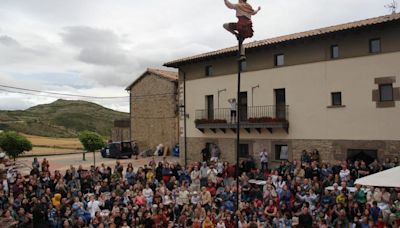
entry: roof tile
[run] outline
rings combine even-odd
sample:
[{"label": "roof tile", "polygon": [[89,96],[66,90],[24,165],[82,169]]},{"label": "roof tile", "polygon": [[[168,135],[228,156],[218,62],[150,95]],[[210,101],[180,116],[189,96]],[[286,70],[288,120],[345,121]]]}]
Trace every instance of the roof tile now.
[{"label": "roof tile", "polygon": [[[288,41],[309,37],[331,33],[346,30],[358,28],[377,24],[384,23],[392,21],[400,20],[400,13],[394,13],[392,14],[363,20],[332,26],[306,31],[277,37],[256,41],[251,42],[243,45],[248,49],[271,45]],[[237,51],[237,47],[235,46],[197,55],[192,56],[179,59],[169,62],[165,63],[164,66],[171,67],[177,67],[182,64],[192,61],[205,59],[210,57],[214,57],[228,53],[232,53]]]}]

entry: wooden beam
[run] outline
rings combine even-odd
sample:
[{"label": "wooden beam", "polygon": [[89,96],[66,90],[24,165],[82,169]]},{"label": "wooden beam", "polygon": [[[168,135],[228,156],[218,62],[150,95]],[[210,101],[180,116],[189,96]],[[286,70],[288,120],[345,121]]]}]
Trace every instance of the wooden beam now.
[{"label": "wooden beam", "polygon": [[272,134],[273,133],[273,129],[271,128],[267,128],[268,131]]},{"label": "wooden beam", "polygon": [[220,130],[224,133],[226,133],[226,129],[224,128],[220,128]]},{"label": "wooden beam", "polygon": [[257,133],[261,134],[262,130],[261,128],[254,128],[259,132]]},{"label": "wooden beam", "polygon": [[215,133],[216,133],[216,129],[214,128],[210,128],[210,130],[214,132]]},{"label": "wooden beam", "polygon": [[249,133],[251,133],[251,129],[249,128],[245,128],[245,130]]},{"label": "wooden beam", "polygon": [[199,129],[198,127],[198,130],[202,132],[204,135],[204,129]]}]

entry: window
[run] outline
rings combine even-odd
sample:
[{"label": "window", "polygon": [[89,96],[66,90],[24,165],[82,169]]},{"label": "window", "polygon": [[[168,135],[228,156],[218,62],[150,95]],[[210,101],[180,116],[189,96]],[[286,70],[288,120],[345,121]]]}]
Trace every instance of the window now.
[{"label": "window", "polygon": [[284,144],[277,144],[279,145],[275,145],[275,160],[288,160],[289,155],[288,150],[288,145]]},{"label": "window", "polygon": [[341,92],[332,92],[331,95],[332,106],[340,106],[342,105]]},{"label": "window", "polygon": [[379,38],[377,39],[371,39],[370,42],[369,47],[370,45],[369,49],[370,47],[370,53],[379,53],[381,50],[381,43]]},{"label": "window", "polygon": [[249,144],[239,144],[239,157],[249,157]]},{"label": "window", "polygon": [[331,48],[331,59],[334,59],[339,58],[339,46],[337,45],[332,45]]},{"label": "window", "polygon": [[205,75],[207,76],[211,76],[213,73],[213,69],[211,65],[209,65],[205,67]]},{"label": "window", "polygon": [[276,55],[275,56],[275,66],[283,66],[284,64],[284,55],[282,54],[278,54]]},{"label": "window", "polygon": [[381,84],[380,86],[379,84],[379,89],[380,101],[393,101],[393,89],[392,84]]}]

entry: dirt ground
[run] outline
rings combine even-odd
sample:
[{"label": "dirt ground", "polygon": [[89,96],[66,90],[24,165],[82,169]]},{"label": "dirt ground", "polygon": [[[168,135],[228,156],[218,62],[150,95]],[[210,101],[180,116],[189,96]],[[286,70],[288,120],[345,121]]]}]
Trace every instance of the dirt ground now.
[{"label": "dirt ground", "polygon": [[39,136],[25,135],[32,143],[35,146],[52,147],[56,147],[66,149],[75,149],[79,148],[80,149],[82,148],[82,144],[80,142],[78,138],[57,138],[43,137]]},{"label": "dirt ground", "polygon": [[57,138],[45,137],[29,135],[24,135],[27,139],[31,141],[33,145],[32,151],[27,152],[23,155],[31,155],[33,156],[38,155],[57,154],[80,153],[83,151],[82,146],[78,138]]}]

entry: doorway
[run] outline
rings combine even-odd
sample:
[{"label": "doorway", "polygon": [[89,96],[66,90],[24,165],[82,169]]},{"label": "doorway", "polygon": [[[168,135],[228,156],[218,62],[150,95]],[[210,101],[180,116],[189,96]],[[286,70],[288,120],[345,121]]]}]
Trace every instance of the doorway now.
[{"label": "doorway", "polygon": [[206,105],[207,111],[206,109],[207,119],[210,120],[214,119],[214,104],[213,95],[207,95],[206,98]]},{"label": "doorway", "polygon": [[282,89],[276,89],[274,90],[275,94],[275,100],[276,110],[275,117],[279,119],[286,120],[286,101],[285,90],[284,88]]},{"label": "doorway", "polygon": [[239,104],[240,108],[240,121],[247,121],[248,111],[247,94],[247,92],[240,92]]},{"label": "doorway", "polygon": [[368,165],[378,158],[378,154],[377,150],[369,149],[348,149],[347,154],[347,160],[351,160],[353,162],[357,160],[361,160],[365,162]]}]

